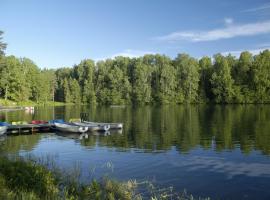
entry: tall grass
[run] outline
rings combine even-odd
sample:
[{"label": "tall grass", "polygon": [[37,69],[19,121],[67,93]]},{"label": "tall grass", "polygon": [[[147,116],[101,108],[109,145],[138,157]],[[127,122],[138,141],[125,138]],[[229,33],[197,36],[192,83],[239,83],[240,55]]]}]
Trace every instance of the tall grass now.
[{"label": "tall grass", "polygon": [[[167,188],[158,188],[149,182],[145,181],[140,183],[131,180],[126,182],[120,182],[107,177],[105,177],[99,180],[93,180],[89,183],[84,183],[80,182],[80,169],[77,167],[70,171],[64,171],[57,168],[52,158],[49,157],[36,159],[32,157],[23,158],[19,157],[8,158],[0,155],[0,199],[15,200],[30,200],[53,199],[76,200],[86,199],[95,200],[140,200],[144,199],[159,200],[170,200],[174,199],[185,200],[194,200],[193,196],[189,195],[185,192],[181,193],[175,193],[171,187]],[[106,163],[105,165],[110,168],[112,167],[112,163]],[[143,192],[138,188],[143,188]]]}]

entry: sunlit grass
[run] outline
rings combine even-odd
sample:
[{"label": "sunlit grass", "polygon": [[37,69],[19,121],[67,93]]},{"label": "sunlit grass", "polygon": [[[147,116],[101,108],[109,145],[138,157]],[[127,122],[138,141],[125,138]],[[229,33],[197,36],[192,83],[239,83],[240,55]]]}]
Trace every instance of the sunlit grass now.
[{"label": "sunlit grass", "polygon": [[[192,195],[188,195],[187,192],[178,193],[174,191],[172,187],[164,188],[158,188],[148,181],[138,182],[135,180],[131,180],[124,182],[117,181],[107,176],[99,180],[92,179],[90,183],[84,183],[80,182],[81,173],[79,164],[69,171],[63,171],[56,167],[52,157],[34,158],[30,156],[26,158],[17,157],[7,158],[2,156],[0,159],[0,199],[20,199],[24,200],[55,199],[78,200],[82,199],[113,200],[140,200],[144,199],[159,200],[170,200],[174,199],[187,200],[191,200],[195,199]],[[113,162],[108,162],[101,166],[113,171]]]}]

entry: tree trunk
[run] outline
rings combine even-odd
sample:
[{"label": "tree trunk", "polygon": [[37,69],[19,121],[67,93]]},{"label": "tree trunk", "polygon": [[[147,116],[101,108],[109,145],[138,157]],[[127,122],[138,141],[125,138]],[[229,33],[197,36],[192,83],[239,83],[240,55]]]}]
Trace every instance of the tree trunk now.
[{"label": "tree trunk", "polygon": [[8,86],[6,86],[5,89],[5,100],[7,100],[8,94]]}]

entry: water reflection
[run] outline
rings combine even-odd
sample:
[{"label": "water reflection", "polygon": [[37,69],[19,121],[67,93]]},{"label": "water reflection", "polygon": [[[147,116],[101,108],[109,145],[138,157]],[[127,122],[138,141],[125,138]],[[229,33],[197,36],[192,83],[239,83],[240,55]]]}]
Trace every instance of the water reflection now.
[{"label": "water reflection", "polygon": [[[198,147],[205,149],[212,149],[218,152],[225,151],[231,151],[239,148],[244,154],[248,154],[253,150],[258,150],[264,154],[270,155],[270,106],[266,105],[262,106],[250,105],[224,106],[190,105],[188,106],[172,106],[152,107],[148,106],[142,107],[128,107],[123,108],[75,106],[59,107],[40,107],[36,108],[34,113],[26,113],[22,111],[0,113],[0,119],[3,121],[12,121],[23,120],[30,121],[34,119],[39,119],[48,120],[56,118],[63,118],[67,120],[71,118],[78,118],[81,112],[88,112],[92,121],[124,122],[124,131],[118,133],[108,132],[104,134],[98,133],[98,135],[92,134],[87,138],[76,135],[65,135],[66,137],[83,139],[81,145],[90,147],[96,145],[97,140],[100,146],[104,146],[125,149],[133,148],[142,149],[148,152],[151,151],[170,150],[173,146],[181,153],[187,153]],[[36,137],[35,141],[28,141],[27,136],[20,138],[24,143],[37,143],[39,136]],[[14,150],[18,149],[21,147],[15,144]],[[16,143],[17,138],[15,136],[12,140]]]}]

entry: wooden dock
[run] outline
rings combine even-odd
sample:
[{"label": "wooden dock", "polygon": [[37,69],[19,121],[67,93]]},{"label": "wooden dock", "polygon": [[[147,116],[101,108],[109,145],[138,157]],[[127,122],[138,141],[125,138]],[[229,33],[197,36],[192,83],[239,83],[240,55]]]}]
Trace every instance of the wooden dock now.
[{"label": "wooden dock", "polygon": [[28,133],[45,132],[50,132],[51,130],[52,125],[50,124],[37,124],[39,125],[33,124],[27,124],[25,125],[12,125],[8,126],[7,133],[9,135],[15,134]]}]

